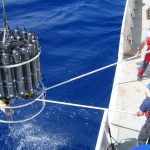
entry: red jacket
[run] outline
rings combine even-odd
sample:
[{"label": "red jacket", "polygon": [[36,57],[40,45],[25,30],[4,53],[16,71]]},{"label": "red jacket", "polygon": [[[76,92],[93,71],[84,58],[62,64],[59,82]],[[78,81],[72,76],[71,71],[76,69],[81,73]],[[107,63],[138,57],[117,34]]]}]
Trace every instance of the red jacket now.
[{"label": "red jacket", "polygon": [[[146,62],[150,62],[150,53],[147,53],[145,56],[144,62],[145,61]],[[147,50],[150,50],[150,37],[147,37],[147,48],[148,46]]]},{"label": "red jacket", "polygon": [[150,49],[150,37],[147,37],[147,45],[149,51]]},{"label": "red jacket", "polygon": [[150,112],[148,111],[144,113],[146,114],[145,115],[147,119],[150,118]]}]

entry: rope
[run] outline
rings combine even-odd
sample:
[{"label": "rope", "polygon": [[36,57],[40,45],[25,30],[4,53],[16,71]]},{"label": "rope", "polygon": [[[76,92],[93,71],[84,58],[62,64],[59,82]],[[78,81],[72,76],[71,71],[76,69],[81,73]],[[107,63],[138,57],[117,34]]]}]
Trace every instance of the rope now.
[{"label": "rope", "polygon": [[106,110],[116,112],[126,113],[131,115],[135,115],[135,112],[131,112],[117,109],[111,109],[100,107],[92,106],[77,104],[73,103],[69,103],[57,101],[48,100],[42,99],[37,99],[37,101],[45,102],[50,103],[64,105],[78,107],[86,108],[90,109],[101,110],[105,111]]},{"label": "rope", "polygon": [[[128,58],[121,61],[116,62],[111,64],[98,69],[92,71],[81,75],[70,79],[63,82],[57,84],[49,87],[44,89],[46,90],[45,91],[55,88],[60,86],[71,82],[84,77],[90,75],[101,71],[114,66],[116,65],[124,62],[132,59],[137,58],[137,56],[133,56],[133,57]],[[145,55],[146,53],[150,53],[150,50],[142,54],[139,54],[139,56]]]},{"label": "rope", "polygon": [[122,61],[113,63],[113,64],[108,65],[98,69],[92,71],[81,75],[73,78],[65,81],[52,86],[45,89],[46,91],[54,88],[65,84],[76,80],[84,77],[95,73],[99,72],[103,70],[111,67],[123,62],[131,59],[135,58],[135,56],[128,58]]},{"label": "rope", "polygon": [[[19,123],[27,121],[32,119],[39,115],[43,110],[45,106],[45,102],[57,104],[64,105],[79,107],[91,109],[100,110],[107,111],[105,110],[109,111],[125,113],[132,115],[136,115],[135,114],[134,112],[125,111],[117,109],[112,109],[100,107],[92,106],[77,104],[63,102],[47,100],[43,99],[36,98],[38,99],[35,99],[35,101],[41,101],[43,102],[43,106],[39,112],[30,118],[22,120],[16,121],[8,121],[0,120],[0,122],[5,123]],[[43,92],[44,91],[46,91],[62,85],[73,81],[84,77],[95,73],[111,67],[123,62],[128,61],[126,60],[130,60],[134,58],[137,58],[137,56],[134,56],[123,60],[119,62],[116,62],[112,64],[108,65],[93,71],[87,73],[73,78],[60,83],[52,86],[48,88],[44,88]],[[23,107],[27,104],[24,105],[11,107],[0,107],[1,108],[18,108]],[[17,66],[10,65],[8,66],[4,66],[7,68],[15,67]],[[147,53],[141,54],[138,56],[143,55],[150,52],[150,50],[146,52]],[[18,66],[23,65],[21,64],[17,64]],[[38,56],[37,54],[36,58]],[[33,59],[35,59],[34,57]],[[26,61],[25,63],[27,63]]]},{"label": "rope", "polygon": [[[36,101],[40,101],[43,102],[43,106],[39,112],[33,116],[29,118],[23,120],[15,121],[8,121],[0,120],[0,122],[5,123],[19,123],[27,121],[32,119],[39,115],[43,110],[45,106],[45,102],[50,103],[64,105],[78,107],[86,108],[91,109],[100,110],[107,111],[105,110],[110,111],[117,112],[126,113],[130,115],[135,115],[135,113],[133,112],[125,111],[117,109],[112,109],[100,107],[84,105],[78,104],[70,103],[55,101],[42,99],[41,100],[39,96],[38,98],[36,98],[34,102]],[[109,68],[118,64],[134,58],[136,58],[136,56],[134,56],[123,60],[122,61],[111,64],[98,69],[87,73],[76,77],[66,81],[60,83],[55,85],[48,88],[45,88],[43,91],[45,90],[46,91],[51,89],[62,85],[73,81],[84,77],[95,73],[105,69],[108,68]],[[29,104],[25,104],[25,105],[10,107],[0,107],[1,108],[18,108],[23,107]],[[15,66],[7,66],[8,68],[11,67],[17,67]],[[145,52],[147,53],[150,51]]]},{"label": "rope", "polygon": [[[47,88],[45,88],[45,91],[52,89],[56,87],[59,87],[60,86],[76,80],[92,74],[99,72],[103,70],[111,67],[124,62],[135,58],[139,58],[137,56],[133,56],[133,57],[128,58],[121,61],[117,62],[111,64],[95,70],[81,75],[70,79],[65,81],[52,86]],[[123,111],[124,110],[115,109],[111,109],[100,107],[91,106],[78,104],[69,103],[56,101],[46,100],[41,99],[37,99],[38,101],[42,101],[55,104],[65,105],[79,107],[93,109],[97,110],[101,110],[105,111],[106,110],[116,112],[126,113],[131,115],[135,115],[135,112]],[[149,50],[144,53],[138,55],[140,56],[147,54],[145,53],[150,53],[150,50]]]}]

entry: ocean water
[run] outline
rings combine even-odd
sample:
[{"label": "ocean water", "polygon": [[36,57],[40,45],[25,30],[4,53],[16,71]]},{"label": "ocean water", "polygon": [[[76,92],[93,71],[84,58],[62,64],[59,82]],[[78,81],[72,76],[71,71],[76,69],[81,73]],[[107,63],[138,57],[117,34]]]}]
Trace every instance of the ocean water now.
[{"label": "ocean water", "polygon": [[[42,78],[45,87],[51,86],[69,79],[88,72],[99,68],[117,61],[118,48],[121,25],[125,4],[125,0],[65,0],[5,0],[7,13],[8,23],[13,30],[18,24],[19,28],[27,27],[28,31],[30,28],[38,34],[42,52],[40,57]],[[58,105],[47,103],[45,109],[39,116],[32,120],[24,123],[14,124],[0,124],[0,149],[3,150],[94,150],[103,113],[103,111],[101,111]],[[108,107],[109,103],[115,70],[115,66],[100,72],[75,81],[53,89],[46,93],[46,99],[64,102],[69,102],[93,106]],[[28,108],[22,111],[32,113],[32,109]],[[3,25],[2,20],[1,18],[1,25]],[[2,19],[2,14],[1,12],[0,16]],[[2,8],[0,10],[2,13]]]}]

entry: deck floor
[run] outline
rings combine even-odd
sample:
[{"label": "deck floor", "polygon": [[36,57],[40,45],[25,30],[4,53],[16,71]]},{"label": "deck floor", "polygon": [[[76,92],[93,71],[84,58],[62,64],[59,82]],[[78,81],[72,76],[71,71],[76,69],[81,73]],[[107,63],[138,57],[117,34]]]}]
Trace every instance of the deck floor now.
[{"label": "deck floor", "polygon": [[[131,112],[137,112],[140,105],[145,97],[145,92],[146,86],[150,81],[150,64],[146,71],[141,82],[137,81],[136,82],[137,76],[137,72],[141,62],[142,62],[143,58],[144,57],[140,57],[137,59],[131,60],[118,65],[113,89],[110,104],[110,109],[117,109],[126,111]],[[118,148],[118,149],[123,150],[128,150],[132,147],[136,146],[137,140],[138,135],[141,128],[145,121],[145,117],[138,117],[127,113],[109,112],[109,119],[112,137],[119,143],[121,143]],[[144,36],[148,30],[147,30],[150,25],[150,20],[146,20],[146,11],[149,6],[150,8],[150,1],[148,0],[137,0],[136,4],[135,16],[133,20],[134,24],[134,28],[132,29],[133,39],[132,53],[135,54],[138,47]]]}]

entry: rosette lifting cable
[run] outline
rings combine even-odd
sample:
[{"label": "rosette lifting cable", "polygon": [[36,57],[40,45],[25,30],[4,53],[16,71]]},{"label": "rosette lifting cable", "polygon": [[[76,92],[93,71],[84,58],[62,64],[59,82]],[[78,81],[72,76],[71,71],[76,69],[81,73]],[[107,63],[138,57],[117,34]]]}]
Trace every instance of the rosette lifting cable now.
[{"label": "rosette lifting cable", "polygon": [[8,28],[7,21],[6,12],[4,2],[4,0],[2,0],[3,13],[3,17],[4,25],[5,28]]},{"label": "rosette lifting cable", "polygon": [[6,31],[8,28],[7,20],[5,7],[4,2],[4,0],[2,0],[2,4],[3,12],[3,17],[4,27],[4,31],[3,44],[5,44],[6,35]]}]

